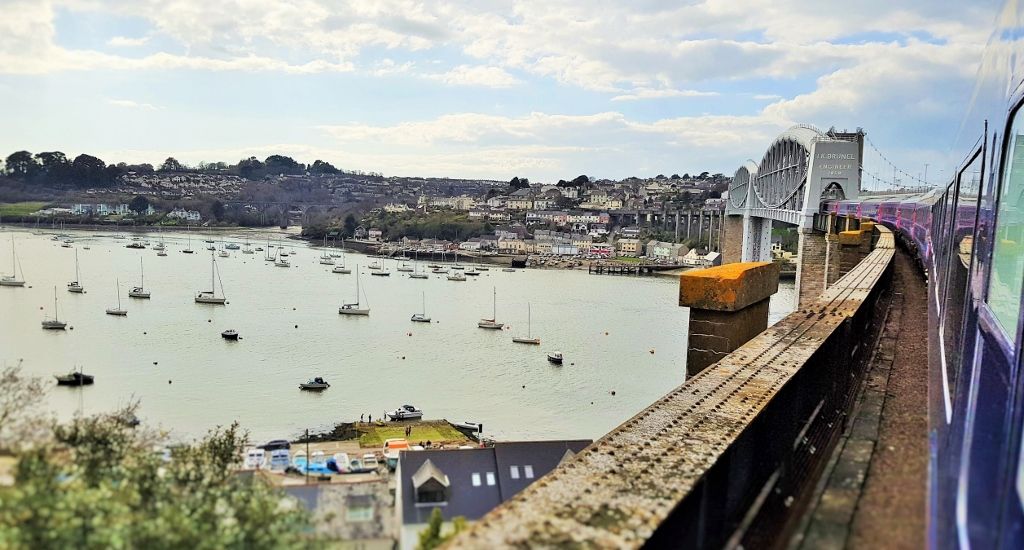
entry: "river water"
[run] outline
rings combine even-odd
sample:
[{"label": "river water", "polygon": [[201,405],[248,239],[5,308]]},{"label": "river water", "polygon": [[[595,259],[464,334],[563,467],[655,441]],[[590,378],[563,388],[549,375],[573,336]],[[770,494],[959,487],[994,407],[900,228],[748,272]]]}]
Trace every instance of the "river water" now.
[{"label": "river water", "polygon": [[[369,317],[339,316],[338,305],[355,297],[356,275],[334,274],[318,261],[320,251],[301,243],[285,245],[294,252],[291,268],[277,268],[259,252],[216,259],[228,306],[196,305],[193,294],[210,286],[211,258],[203,238],[241,240],[243,234],[208,236],[191,233],[192,255],[182,253],[187,235],[164,233],[168,256],[159,258],[153,250],[126,249],[127,241],[95,233],[74,233],[74,248],[63,248],[48,236],[8,228],[0,233],[0,273],[10,273],[12,234],[27,284],[24,288],[0,287],[0,365],[22,362],[25,372],[48,377],[80,365],[97,383],[81,390],[54,386],[41,404],[62,418],[111,410],[134,399],[141,402],[139,415],[144,423],[161,426],[180,438],[192,438],[217,425],[238,421],[257,439],[284,437],[391,410],[406,402],[424,409],[426,417],[484,422],[486,433],[501,439],[598,438],[684,381],[687,309],[677,306],[678,281],[671,277],[591,276],[584,271],[520,270],[510,274],[496,267],[464,282],[450,282],[440,275],[417,281],[393,269],[391,277],[373,277],[366,269],[373,259],[354,253],[345,254],[348,267],[363,266],[360,281],[372,311]],[[771,303],[771,323],[793,309],[793,282],[784,282]],[[59,315],[71,331],[44,331],[39,322],[52,313],[55,285]],[[476,328],[480,317],[491,317],[493,290],[497,293],[497,319],[508,324],[503,332]],[[513,344],[510,337],[527,332],[527,302],[532,306],[532,334],[542,340],[541,346]],[[142,257],[150,300],[129,299],[126,291],[139,281]],[[332,386],[320,394],[299,391],[298,383],[322,375]],[[70,294],[64,289],[74,275],[77,248],[84,294]],[[126,317],[108,316],[103,310],[116,304],[115,279],[119,279]],[[409,322],[424,297],[431,324]],[[564,367],[550,366],[545,353],[557,349],[565,354]],[[233,343],[221,338],[220,331],[234,327],[243,339]]]}]

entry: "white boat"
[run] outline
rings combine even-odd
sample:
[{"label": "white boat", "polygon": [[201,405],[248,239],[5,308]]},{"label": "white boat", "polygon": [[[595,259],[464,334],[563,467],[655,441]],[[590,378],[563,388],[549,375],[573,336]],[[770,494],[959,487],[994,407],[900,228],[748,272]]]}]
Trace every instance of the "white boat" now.
[{"label": "white boat", "polygon": [[335,265],[332,269],[332,273],[341,274],[349,274],[351,273],[351,269],[343,266],[341,265]]},{"label": "white boat", "polygon": [[563,361],[563,356],[561,352],[556,351],[554,352],[549,352],[547,355],[547,360],[554,364],[561,365]]},{"label": "white boat", "polygon": [[455,272],[448,275],[447,278],[450,281],[466,281],[466,277],[463,273],[459,272]]},{"label": "white boat", "polygon": [[80,284],[79,263],[77,251],[76,248],[75,259],[75,279],[67,284],[67,291],[73,293],[84,293],[84,286]]},{"label": "white boat", "polygon": [[479,271],[484,272],[489,271],[489,268],[485,266],[478,266],[475,268]]},{"label": "white boat", "polygon": [[488,319],[481,319],[478,323],[479,328],[494,330],[499,330],[503,328],[504,324],[496,321],[496,287],[493,292],[492,313],[492,318]]},{"label": "white boat", "polygon": [[425,291],[422,295],[422,312],[413,314],[410,320],[414,322],[419,322],[430,323],[432,318],[426,316],[425,309]]},{"label": "white boat", "polygon": [[41,323],[42,328],[48,330],[65,330],[67,323],[59,320],[57,309],[57,298],[56,285],[54,288],[54,312],[53,319],[44,319]]},{"label": "white boat", "polygon": [[374,270],[378,270],[382,269],[382,265],[381,264],[378,260],[374,260],[374,262],[369,265],[367,269]]},{"label": "white boat", "polygon": [[160,250],[157,252],[157,256],[164,257],[168,256],[165,250]]},{"label": "white boat", "polygon": [[517,271],[513,268],[503,268],[502,271],[505,272],[514,272]]},{"label": "white boat", "polygon": [[233,243],[230,243],[226,244],[224,248],[228,250],[236,250],[240,249],[240,246],[236,243],[231,242]]},{"label": "white boat", "polygon": [[219,277],[215,257],[212,253],[211,255],[211,290],[207,291],[200,291],[194,299],[196,303],[219,305],[226,305],[226,297],[224,296],[222,282],[221,285],[221,296],[216,295],[216,281]]},{"label": "white boat", "polygon": [[247,236],[245,245],[242,251],[243,254],[247,254],[251,255],[255,253],[250,244]]},{"label": "white boat", "polygon": [[218,252],[218,256],[226,258],[230,256],[230,255],[227,251],[227,250],[222,249]]},{"label": "white boat", "polygon": [[140,285],[131,289],[128,294],[131,298],[149,299],[151,297],[151,293],[145,290],[144,283],[144,268],[142,259],[140,256],[140,272],[141,278]]},{"label": "white boat", "polygon": [[396,271],[403,272],[411,272],[415,271],[413,266],[409,266],[408,263],[403,261],[396,269]]},{"label": "white boat", "polygon": [[116,316],[127,316],[127,311],[122,308],[120,301],[119,284],[119,280],[115,279],[115,288],[117,296],[117,308],[106,308],[106,314]]},{"label": "white boat", "polygon": [[265,253],[265,261],[273,262],[277,259],[273,253],[273,248],[270,243],[269,236],[267,242],[267,247]]},{"label": "white boat", "polygon": [[387,417],[392,421],[407,420],[419,419],[423,417],[423,411],[411,405],[406,404],[392,412],[386,413]]},{"label": "white boat", "polygon": [[330,254],[328,253],[326,240],[327,240],[325,233],[324,239],[323,250],[324,250],[320,257],[319,263],[323,265],[334,265],[334,260]]},{"label": "white boat", "polygon": [[186,249],[182,250],[183,253],[189,254],[193,254],[193,250],[191,249],[190,230],[190,226],[187,226],[187,237],[188,243]]},{"label": "white boat", "polygon": [[278,257],[274,261],[274,265],[277,267],[290,267],[290,262],[286,258],[286,254],[282,252],[279,252]]},{"label": "white boat", "polygon": [[472,267],[471,267],[463,272],[467,276],[478,276],[481,274]]},{"label": "white boat", "polygon": [[[11,238],[12,254],[12,263],[11,274],[0,276],[0,286],[23,287],[25,284],[24,275],[20,268],[20,264],[17,259],[13,233]],[[21,278],[18,278],[18,272],[21,271]]]},{"label": "white boat", "polygon": [[330,384],[321,377],[315,377],[306,382],[299,385],[299,389],[307,391],[321,391],[326,389],[330,387]]},{"label": "white boat", "polygon": [[519,336],[517,337],[513,337],[512,340],[515,343],[538,345],[540,344],[540,339],[532,337],[532,321],[531,308],[528,302],[528,333],[526,337]]},{"label": "white boat", "polygon": [[344,303],[339,309],[339,314],[344,315],[349,315],[368,316],[370,313],[370,309],[367,303],[365,308],[360,305],[360,288],[359,269],[357,265],[356,272],[356,299],[355,303]]}]

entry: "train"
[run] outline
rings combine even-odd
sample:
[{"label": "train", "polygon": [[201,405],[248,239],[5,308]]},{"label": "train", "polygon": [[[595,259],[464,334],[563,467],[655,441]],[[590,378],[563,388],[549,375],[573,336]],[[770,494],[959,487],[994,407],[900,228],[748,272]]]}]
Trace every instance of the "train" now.
[{"label": "train", "polygon": [[822,203],[820,214],[834,214],[878,222],[891,229],[904,248],[913,255],[927,279],[929,327],[928,358],[928,427],[929,449],[927,544],[929,548],[1024,548],[1024,378],[1022,370],[1024,254],[1024,6],[1017,0],[1008,1],[996,19],[995,29],[983,55],[972,99],[965,110],[959,134],[952,138],[945,174],[953,174],[940,187],[923,192],[863,195],[856,200],[828,200]]}]

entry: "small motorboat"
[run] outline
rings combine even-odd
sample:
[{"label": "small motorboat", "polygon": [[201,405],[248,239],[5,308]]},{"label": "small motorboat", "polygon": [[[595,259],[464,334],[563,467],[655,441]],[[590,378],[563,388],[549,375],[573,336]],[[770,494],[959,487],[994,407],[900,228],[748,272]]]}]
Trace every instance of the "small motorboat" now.
[{"label": "small motorboat", "polygon": [[505,272],[514,272],[517,271],[513,268],[503,268],[502,271]]},{"label": "small motorboat", "polygon": [[351,269],[344,266],[340,266],[336,265],[332,269],[332,273],[341,274],[349,274],[351,273]]},{"label": "small motorboat", "polygon": [[414,279],[428,279],[429,277],[427,274],[423,273],[413,273],[409,275],[409,278]]},{"label": "small motorboat", "polygon": [[239,336],[238,332],[233,329],[229,329],[222,332],[221,335],[224,339],[229,340],[238,340]]},{"label": "small motorboat", "polygon": [[225,248],[229,250],[236,250],[240,249],[240,246],[236,243],[229,243],[225,245]]},{"label": "small motorboat", "polygon": [[330,387],[330,384],[325,381],[322,377],[316,377],[311,379],[305,383],[300,384],[299,387],[301,390],[312,391],[322,391]]},{"label": "small motorboat", "polygon": [[479,276],[480,274],[478,271],[473,268],[470,268],[466,270],[465,269],[464,274],[466,276]]},{"label": "small motorboat", "polygon": [[334,259],[328,256],[326,257],[321,257],[319,261],[320,265],[333,265],[335,264]]},{"label": "small motorboat", "polygon": [[69,386],[77,386],[92,385],[94,382],[94,376],[85,374],[79,371],[74,371],[66,375],[55,375],[58,385]]},{"label": "small motorboat", "polygon": [[456,272],[447,276],[448,281],[466,281],[466,275],[461,272]]},{"label": "small motorboat", "polygon": [[551,364],[561,365],[563,362],[563,356],[561,352],[551,352],[547,354],[547,359]]},{"label": "small motorboat", "polygon": [[372,277],[373,276],[388,277],[391,275],[391,272],[387,270],[379,270],[371,272]]},{"label": "small motorboat", "polygon": [[423,411],[411,405],[406,404],[397,409],[396,410],[386,414],[389,419],[393,421],[422,419],[423,415]]},{"label": "small motorboat", "polygon": [[157,252],[157,256],[164,257],[168,256],[167,255],[166,251],[162,250],[161,250]]},{"label": "small motorboat", "polygon": [[132,242],[125,246],[125,248],[134,249],[145,249],[146,247],[145,245],[140,242]]},{"label": "small motorboat", "polygon": [[228,257],[231,255],[227,252],[228,251],[223,249],[218,252],[218,256],[221,257]]}]

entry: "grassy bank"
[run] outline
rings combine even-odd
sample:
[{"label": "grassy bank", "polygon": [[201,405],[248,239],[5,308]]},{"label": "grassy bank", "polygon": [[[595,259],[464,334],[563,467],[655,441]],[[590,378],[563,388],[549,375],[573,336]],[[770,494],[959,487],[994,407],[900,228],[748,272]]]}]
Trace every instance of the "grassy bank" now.
[{"label": "grassy bank", "polygon": [[33,201],[25,201],[27,202],[4,203],[0,203],[0,216],[5,217],[18,217],[27,216],[43,208],[48,203]]},{"label": "grassy bank", "polygon": [[359,424],[358,429],[360,433],[359,442],[361,447],[380,448],[386,439],[393,438],[406,438],[405,431],[407,426],[412,426],[412,434],[407,438],[411,444],[429,441],[434,444],[441,443],[460,443],[469,441],[463,434],[444,421],[426,421],[405,423],[397,422],[380,425],[374,424]]}]

